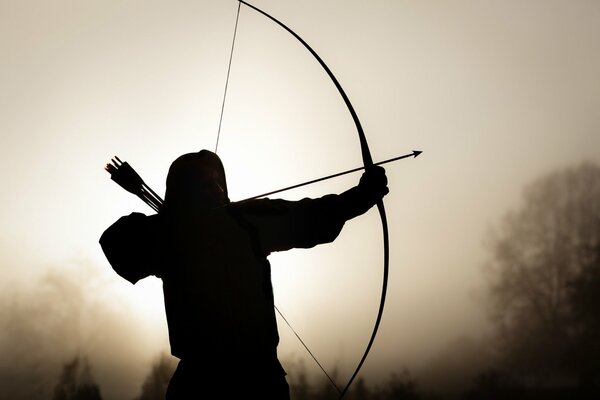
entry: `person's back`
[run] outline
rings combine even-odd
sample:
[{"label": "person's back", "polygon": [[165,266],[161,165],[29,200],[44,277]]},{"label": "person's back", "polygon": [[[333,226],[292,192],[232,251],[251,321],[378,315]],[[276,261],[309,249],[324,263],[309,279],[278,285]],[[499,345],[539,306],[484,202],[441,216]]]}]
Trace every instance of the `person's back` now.
[{"label": "person's back", "polygon": [[172,353],[179,358],[194,356],[245,355],[251,357],[275,351],[278,342],[275,319],[269,263],[252,236],[235,217],[228,206],[207,210],[184,219],[166,221],[167,253],[169,257],[162,275],[166,309]]}]

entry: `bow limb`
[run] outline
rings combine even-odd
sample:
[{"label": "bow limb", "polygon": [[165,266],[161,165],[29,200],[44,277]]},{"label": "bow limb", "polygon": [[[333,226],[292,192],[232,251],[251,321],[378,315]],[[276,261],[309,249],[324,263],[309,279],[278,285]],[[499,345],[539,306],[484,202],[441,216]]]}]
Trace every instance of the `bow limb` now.
[{"label": "bow limb", "polygon": [[[373,162],[365,134],[357,114],[348,97],[338,80],[330,69],[316,52],[296,33],[280,21],[256,7],[242,0],[237,0],[241,3],[265,16],[287,31],[299,41],[315,58],[326,72],[334,84],[345,103],[351,115],[356,127],[360,143],[363,162],[365,168],[372,166]],[[389,238],[386,213],[382,199],[377,204],[382,224],[383,230],[384,263],[383,280],[383,284],[378,313],[371,336],[365,351],[354,372],[350,379],[340,394],[340,399],[344,396],[355,378],[358,374],[370,350],[376,336],[382,317],[384,308],[387,289],[389,265]]]}]

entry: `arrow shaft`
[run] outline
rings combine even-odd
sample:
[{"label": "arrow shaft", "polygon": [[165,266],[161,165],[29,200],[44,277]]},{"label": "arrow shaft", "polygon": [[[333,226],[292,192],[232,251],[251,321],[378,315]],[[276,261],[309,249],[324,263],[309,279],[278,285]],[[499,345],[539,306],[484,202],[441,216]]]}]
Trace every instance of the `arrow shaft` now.
[{"label": "arrow shaft", "polygon": [[[340,172],[286,187],[241,200],[243,201],[247,201],[264,197],[275,194],[294,189],[312,184],[334,178],[355,172],[366,169],[364,166],[359,167]],[[162,207],[163,199],[158,195],[147,185],[142,180],[142,187],[138,196],[152,208],[158,212],[161,207]],[[417,157],[421,152],[414,151],[411,153],[385,160],[372,164],[378,166],[411,157]]]},{"label": "arrow shaft", "polygon": [[[265,193],[258,195],[242,200],[243,201],[247,201],[268,196],[290,190],[305,186],[341,176],[362,170],[366,168],[363,166],[337,173],[319,178],[286,187]],[[413,153],[408,154],[392,158],[373,164],[374,165],[381,165],[406,158],[415,156]]]}]

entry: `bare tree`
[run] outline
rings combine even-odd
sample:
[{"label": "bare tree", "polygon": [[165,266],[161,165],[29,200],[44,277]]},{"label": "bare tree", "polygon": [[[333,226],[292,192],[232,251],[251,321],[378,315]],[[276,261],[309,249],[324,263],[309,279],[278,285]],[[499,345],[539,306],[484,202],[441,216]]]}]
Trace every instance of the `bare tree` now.
[{"label": "bare tree", "polygon": [[86,357],[82,358],[77,356],[64,365],[62,373],[54,391],[53,400],[101,400],[100,388],[95,382],[91,372],[91,367]]},{"label": "bare tree", "polygon": [[176,362],[174,358],[165,354],[161,354],[152,366],[151,370],[147,376],[143,384],[140,396],[135,399],[137,400],[162,400],[164,399],[169,382],[176,368]]},{"label": "bare tree", "polygon": [[584,163],[578,166],[558,171],[543,177],[527,187],[524,193],[524,202],[519,209],[508,214],[491,241],[492,256],[489,265],[493,318],[497,324],[502,353],[506,366],[530,379],[578,379],[589,383],[598,377],[600,353],[599,349],[600,337],[599,321],[600,291],[600,167],[591,163]]}]

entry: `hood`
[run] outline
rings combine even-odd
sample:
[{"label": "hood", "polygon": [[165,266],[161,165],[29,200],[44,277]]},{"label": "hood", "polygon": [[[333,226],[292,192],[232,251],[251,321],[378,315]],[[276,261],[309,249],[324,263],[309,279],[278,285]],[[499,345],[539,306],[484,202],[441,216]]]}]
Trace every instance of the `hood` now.
[{"label": "hood", "polygon": [[225,172],[223,165],[217,154],[207,150],[202,150],[195,153],[187,153],[177,158],[170,166],[166,183],[165,206],[171,209],[175,208],[202,207],[210,208],[229,203]]}]

